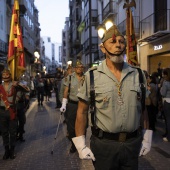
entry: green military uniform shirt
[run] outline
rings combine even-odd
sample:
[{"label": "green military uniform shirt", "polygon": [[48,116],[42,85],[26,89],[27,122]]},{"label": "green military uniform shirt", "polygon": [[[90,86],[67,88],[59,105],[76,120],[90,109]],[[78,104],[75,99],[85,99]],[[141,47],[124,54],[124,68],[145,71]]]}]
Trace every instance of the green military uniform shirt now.
[{"label": "green military uniform shirt", "polygon": [[[106,60],[104,60],[101,65],[98,66],[97,69],[94,69],[94,80],[95,96],[96,114],[95,112],[96,118],[96,125],[101,129],[106,132],[114,133],[123,132],[132,132],[136,130],[140,125],[140,119],[142,111],[141,102],[142,93],[141,92],[139,80],[139,74],[137,69],[129,66],[127,63],[124,63],[121,75],[120,83],[113,74],[108,68],[106,64]],[[85,79],[84,83],[79,92],[77,96],[82,99],[90,103],[90,83],[89,70],[85,75]],[[122,84],[120,85],[121,96],[123,103],[120,104],[118,101],[119,97],[118,92],[118,85]],[[144,78],[145,82],[146,82],[145,76]]]},{"label": "green military uniform shirt", "polygon": [[[69,99],[73,101],[78,101],[78,96],[77,98],[78,90],[79,92],[81,85],[82,87],[83,81],[84,76],[82,76],[82,79],[80,81],[78,80],[75,72],[73,73],[72,74],[67,77],[67,81],[64,82],[64,85],[68,87],[69,87],[69,83],[72,83],[70,84],[70,88]],[[70,82],[70,78],[69,76],[71,76],[71,82]]]},{"label": "green military uniform shirt", "polygon": [[62,101],[64,92],[64,85],[68,80],[69,82],[68,77],[64,77],[61,81],[60,89],[59,94],[59,100]]}]

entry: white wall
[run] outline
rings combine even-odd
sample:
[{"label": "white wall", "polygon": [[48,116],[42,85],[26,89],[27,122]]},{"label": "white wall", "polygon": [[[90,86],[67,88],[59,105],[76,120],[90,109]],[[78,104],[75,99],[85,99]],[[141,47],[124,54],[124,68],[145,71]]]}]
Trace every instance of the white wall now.
[{"label": "white wall", "polygon": [[118,6],[118,10],[117,23],[114,24],[118,24],[122,22],[126,19],[126,9],[123,9],[124,1],[122,1]]},{"label": "white wall", "polygon": [[61,64],[59,61],[59,52],[62,53],[58,50],[61,50],[59,48],[61,45],[61,43],[54,43],[55,47],[55,61],[56,61]]},{"label": "white wall", "polygon": [[50,42],[52,41],[48,42],[48,38],[50,38],[51,40],[51,38],[47,36],[43,36],[42,38],[44,42],[45,50],[45,56],[47,56],[52,62],[52,42]]},{"label": "white wall", "polygon": [[152,0],[143,0],[139,2],[141,2],[140,5],[141,10],[140,8],[141,11],[140,20],[142,20],[148,16],[152,14],[153,14],[154,10],[154,1]]}]

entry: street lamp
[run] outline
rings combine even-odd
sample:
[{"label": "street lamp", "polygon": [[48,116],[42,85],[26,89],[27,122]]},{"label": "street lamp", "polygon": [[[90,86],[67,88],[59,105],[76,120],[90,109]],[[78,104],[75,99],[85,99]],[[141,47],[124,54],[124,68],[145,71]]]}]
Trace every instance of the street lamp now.
[{"label": "street lamp", "polygon": [[35,59],[35,63],[39,63],[39,60],[40,56],[39,52],[35,51],[34,54]]},{"label": "street lamp", "polygon": [[106,20],[105,24],[106,30],[107,30],[113,26],[113,22],[109,19],[107,20]]},{"label": "street lamp", "polygon": [[46,68],[45,64],[43,67],[44,71]]},{"label": "street lamp", "polygon": [[67,62],[68,67],[72,66],[72,61],[70,60],[68,61]]},{"label": "street lamp", "polygon": [[98,35],[100,39],[102,39],[104,35],[105,31],[104,27],[102,26],[104,25],[100,25],[98,28]]},{"label": "street lamp", "polygon": [[98,28],[98,35],[100,39],[103,39],[104,37],[105,32],[115,24],[109,19],[105,21],[104,25],[100,25]]}]

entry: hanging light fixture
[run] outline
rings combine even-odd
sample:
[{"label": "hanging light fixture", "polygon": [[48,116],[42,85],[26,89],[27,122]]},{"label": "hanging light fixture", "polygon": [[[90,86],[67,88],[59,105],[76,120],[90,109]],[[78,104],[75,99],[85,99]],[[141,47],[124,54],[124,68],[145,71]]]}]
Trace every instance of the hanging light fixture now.
[{"label": "hanging light fixture", "polygon": [[106,19],[105,26],[106,30],[107,30],[113,26],[113,22],[109,19],[107,21]]}]

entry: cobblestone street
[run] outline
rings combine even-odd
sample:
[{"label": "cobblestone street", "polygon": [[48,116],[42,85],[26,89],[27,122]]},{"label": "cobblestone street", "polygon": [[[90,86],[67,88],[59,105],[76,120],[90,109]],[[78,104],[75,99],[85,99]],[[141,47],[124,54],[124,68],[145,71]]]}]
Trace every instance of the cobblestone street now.
[{"label": "cobblestone street", "polygon": [[[38,106],[37,100],[33,98],[29,109],[26,114],[27,116],[27,121],[25,127],[25,136],[26,141],[24,142],[17,141],[16,150],[17,155],[16,159],[12,160],[8,160],[4,161],[2,158],[4,153],[4,149],[2,143],[2,137],[0,140],[0,169],[3,170],[94,170],[93,166],[91,161],[85,160],[79,160],[77,152],[73,154],[69,154],[70,143],[66,136],[66,127],[63,123],[63,114],[61,122],[56,140],[54,138],[56,133],[57,127],[59,121],[60,115],[59,109],[55,109],[55,97],[52,97],[49,102],[44,101],[44,106]],[[139,159],[139,170],[170,170],[170,143],[162,141],[163,127],[164,124],[162,120],[157,121],[157,130],[158,131],[154,132],[152,148],[150,153],[143,157]],[[90,135],[90,131],[88,128],[87,139],[89,139]],[[86,144],[89,145],[89,142]],[[50,152],[53,151],[53,154]]]}]

